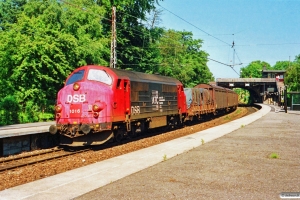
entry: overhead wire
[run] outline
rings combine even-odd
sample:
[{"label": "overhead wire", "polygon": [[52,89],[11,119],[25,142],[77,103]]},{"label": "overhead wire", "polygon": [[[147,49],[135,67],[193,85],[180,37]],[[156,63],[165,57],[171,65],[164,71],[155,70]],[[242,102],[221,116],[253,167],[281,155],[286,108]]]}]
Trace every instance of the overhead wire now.
[{"label": "overhead wire", "polygon": [[[224,41],[205,31],[193,24],[184,19],[178,15],[167,9],[160,5],[159,5],[160,7],[177,17],[183,21],[187,23],[197,29],[217,40],[227,45],[223,45],[225,46],[232,46],[233,48],[234,44],[232,45],[227,42]],[[233,67],[233,65],[229,65],[222,62],[218,61],[214,59],[208,58],[208,59],[223,65],[231,67],[235,72],[236,73],[239,75]],[[234,35],[233,33],[232,35]]]},{"label": "overhead wire", "polygon": [[169,12],[180,19],[189,24],[195,28],[203,32],[217,40],[219,40],[219,41],[228,45],[230,45],[230,44],[218,38],[203,30],[191,23],[184,19],[178,15],[174,13],[160,5],[159,6],[161,7],[165,10]]}]

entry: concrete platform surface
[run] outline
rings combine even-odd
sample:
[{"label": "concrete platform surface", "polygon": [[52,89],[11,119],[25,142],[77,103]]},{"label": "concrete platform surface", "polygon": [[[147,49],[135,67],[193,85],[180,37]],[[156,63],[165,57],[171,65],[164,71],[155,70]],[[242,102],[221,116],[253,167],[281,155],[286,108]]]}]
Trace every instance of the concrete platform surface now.
[{"label": "concrete platform surface", "polygon": [[[7,199],[11,200],[16,199],[45,199],[49,200],[54,199],[73,199],[85,194],[96,189],[121,179],[125,177],[162,162],[164,157],[168,159],[168,161],[172,161],[172,157],[176,156],[202,145],[202,139],[206,143],[215,139],[223,136],[231,132],[239,129],[257,120],[269,113],[271,109],[269,106],[261,105],[262,109],[257,112],[240,119],[215,127],[187,136],[164,143],[113,158],[80,168],[29,183],[5,190],[0,192],[0,199]],[[145,195],[145,199],[149,199]]]},{"label": "concrete platform surface", "polygon": [[15,137],[17,136],[28,135],[39,133],[44,133],[49,132],[49,129],[50,125],[55,124],[55,121],[50,121],[52,122],[41,122],[33,123],[19,124],[3,126],[0,127],[0,138]]}]

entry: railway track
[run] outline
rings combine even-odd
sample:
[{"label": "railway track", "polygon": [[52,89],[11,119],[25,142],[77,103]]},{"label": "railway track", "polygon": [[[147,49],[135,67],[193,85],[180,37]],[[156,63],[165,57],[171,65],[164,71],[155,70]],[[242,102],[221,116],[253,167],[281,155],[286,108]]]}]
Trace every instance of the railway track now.
[{"label": "railway track", "polygon": [[[112,143],[99,146],[95,146],[88,148],[70,151],[70,150],[67,151],[63,148],[56,148],[40,151],[36,153],[30,153],[30,152],[23,155],[21,154],[16,156],[4,158],[0,158],[0,173],[6,172],[7,171],[16,169],[44,162],[69,156],[93,150],[95,151],[112,147],[118,145],[114,142]],[[152,137],[161,133],[163,131],[159,131],[157,132],[151,133],[147,135],[142,135],[135,138],[133,138],[129,141],[133,141],[141,139],[146,138]],[[251,107],[247,107],[247,115],[251,114],[257,111],[257,108]],[[120,142],[123,144],[127,143],[128,141],[124,140],[126,141]]]},{"label": "railway track", "polygon": [[[42,158],[42,161],[37,161],[38,157],[35,157],[36,160],[28,160],[21,165],[29,167],[23,167],[18,163],[19,166],[11,166],[14,164],[12,163],[5,162],[5,160],[20,160],[20,155],[12,156],[16,158],[11,159],[10,157],[4,158],[0,158],[0,179],[4,181],[2,185],[0,183],[0,190],[6,189],[12,187],[32,181],[40,179],[41,177],[45,177],[61,173],[80,167],[114,157],[127,153],[158,144],[180,137],[186,136],[194,132],[201,131],[206,129],[223,123],[227,123],[229,119],[233,120],[245,116],[244,112],[231,113],[229,118],[223,117],[219,117],[212,121],[203,122],[197,125],[184,127],[175,131],[165,132],[161,134],[153,133],[142,135],[136,138],[131,139],[127,139],[121,142],[121,144],[109,143],[88,149],[81,153],[75,149],[65,149],[62,151],[68,151],[61,154],[69,154],[67,155],[61,155],[60,159],[57,154],[55,155],[43,154],[49,158]],[[26,155],[34,153],[32,152],[27,152]],[[249,110],[255,111],[255,109],[250,109]],[[72,150],[76,152],[69,152]],[[52,160],[48,162],[47,160]]]},{"label": "railway track", "polygon": [[257,111],[258,109],[255,107],[251,107],[250,106],[246,107],[247,109],[247,114],[245,115],[249,115]]},{"label": "railway track", "polygon": [[71,151],[66,151],[62,148],[54,148],[56,149],[51,149],[41,152],[39,152],[31,154],[21,155],[16,157],[6,158],[1,158],[0,161],[0,173],[10,170],[16,169],[19,168],[26,166],[33,165],[39,163],[45,162],[51,160],[58,159],[64,157],[71,156],[71,155],[80,153],[90,151],[90,149],[84,149],[76,151],[70,152]]}]

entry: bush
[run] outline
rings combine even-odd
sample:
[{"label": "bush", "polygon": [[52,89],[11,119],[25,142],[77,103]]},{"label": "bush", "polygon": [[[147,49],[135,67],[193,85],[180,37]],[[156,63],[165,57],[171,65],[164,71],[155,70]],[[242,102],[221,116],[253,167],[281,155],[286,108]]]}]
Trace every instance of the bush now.
[{"label": "bush", "polygon": [[15,124],[19,123],[18,115],[20,111],[20,107],[19,104],[14,96],[8,95],[10,96],[6,96],[0,103],[0,107],[1,113],[0,124],[2,125],[6,125]]},{"label": "bush", "polygon": [[27,103],[26,101],[25,112],[25,113],[29,122],[38,122],[39,120],[38,115],[39,117],[39,110],[37,105],[32,101],[28,101]]}]

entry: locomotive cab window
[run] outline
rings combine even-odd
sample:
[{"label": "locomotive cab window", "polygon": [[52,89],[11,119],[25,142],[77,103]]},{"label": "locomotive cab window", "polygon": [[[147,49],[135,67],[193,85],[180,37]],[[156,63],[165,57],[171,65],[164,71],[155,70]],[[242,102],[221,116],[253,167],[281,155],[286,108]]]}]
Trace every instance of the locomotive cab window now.
[{"label": "locomotive cab window", "polygon": [[103,70],[94,69],[90,69],[87,77],[88,80],[98,81],[106,84],[111,85],[112,83],[112,79],[109,74],[108,74]]},{"label": "locomotive cab window", "polygon": [[85,70],[82,70],[75,72],[68,80],[66,83],[66,85],[68,85],[74,83],[83,79],[84,73]]}]

